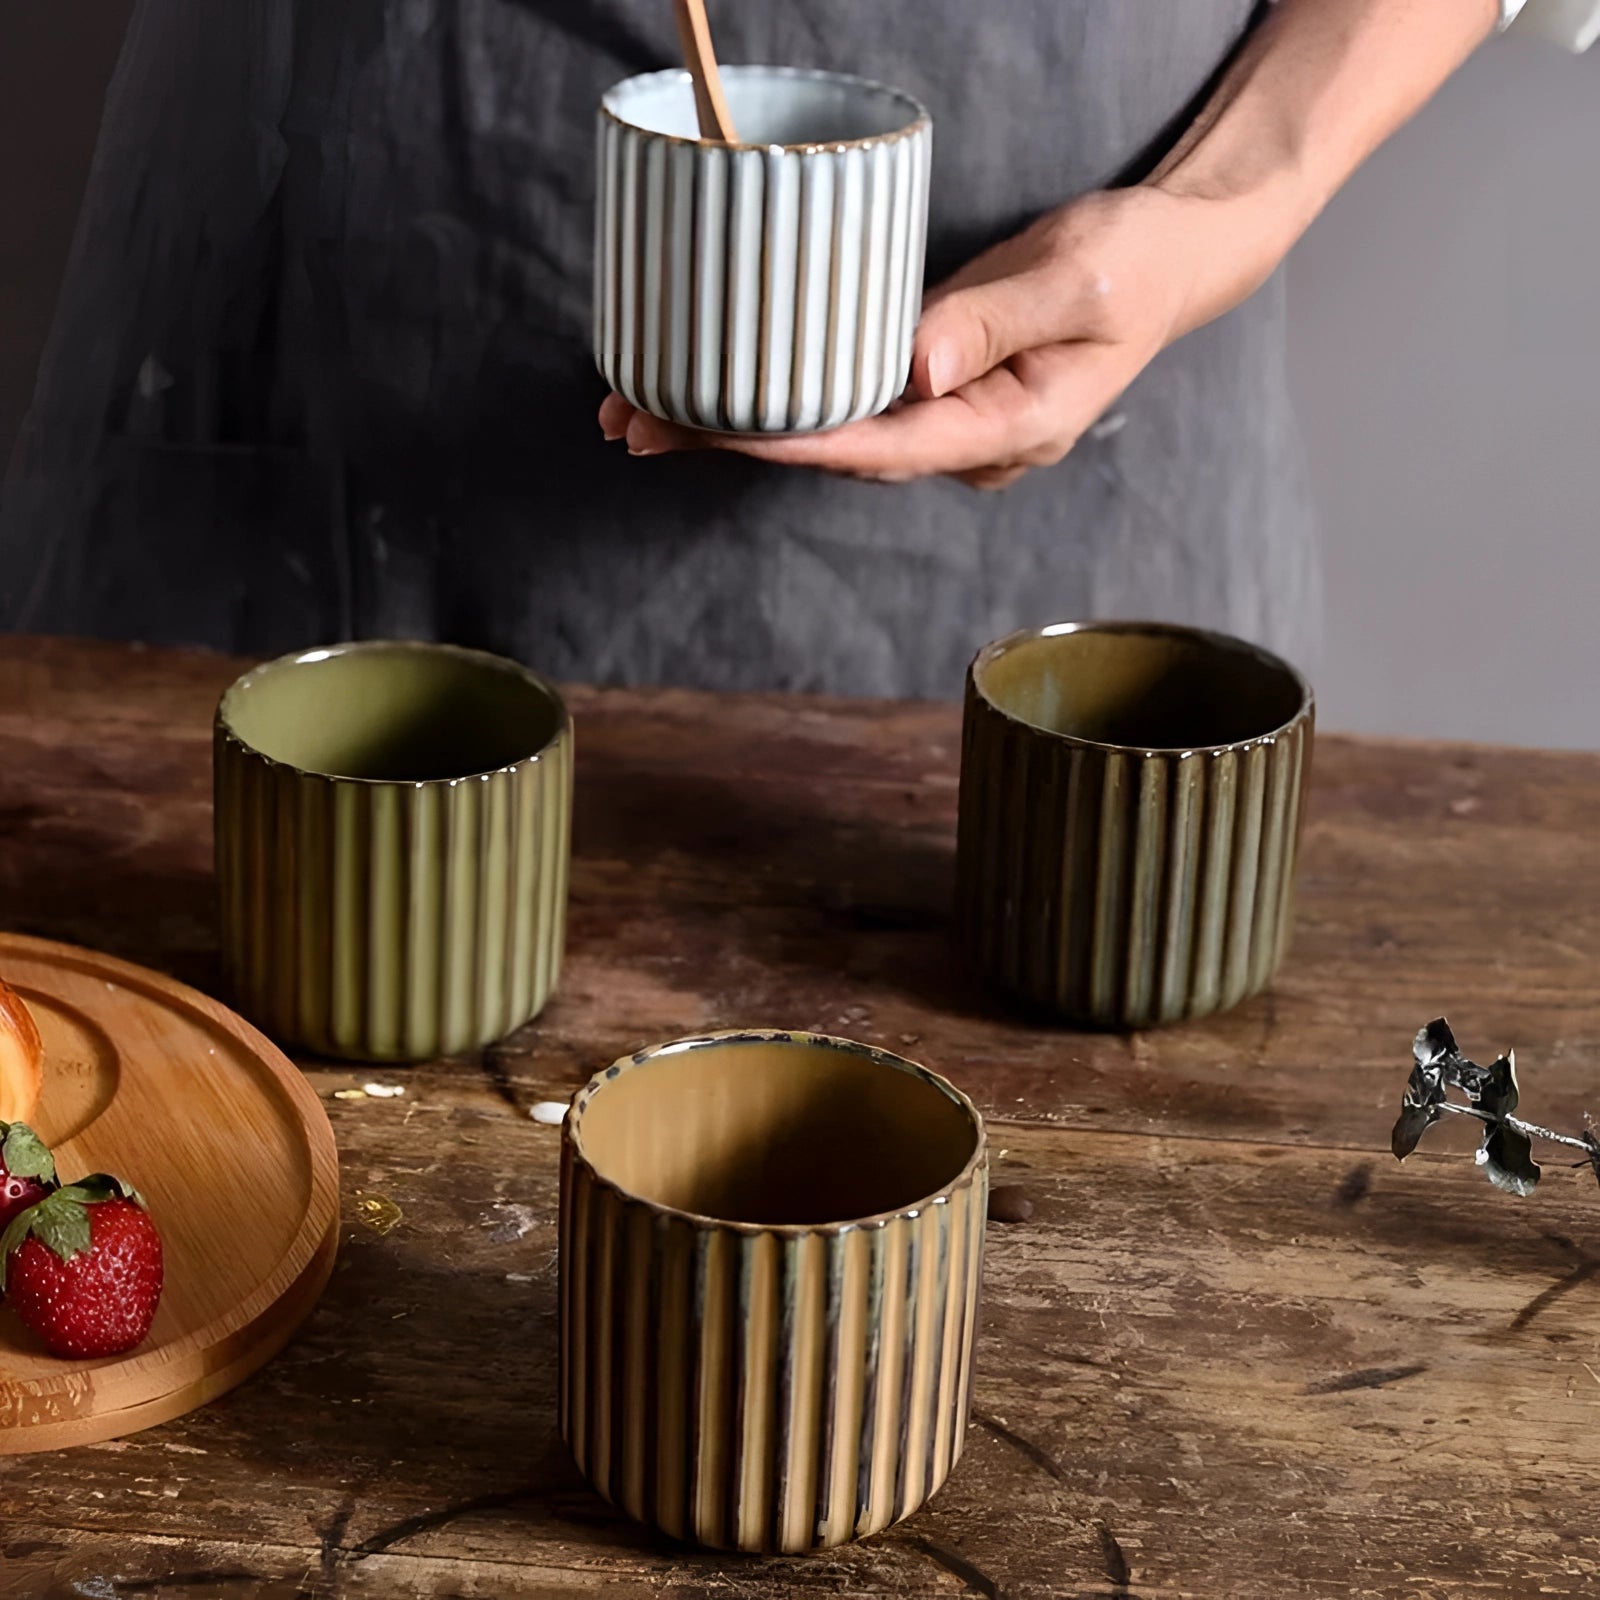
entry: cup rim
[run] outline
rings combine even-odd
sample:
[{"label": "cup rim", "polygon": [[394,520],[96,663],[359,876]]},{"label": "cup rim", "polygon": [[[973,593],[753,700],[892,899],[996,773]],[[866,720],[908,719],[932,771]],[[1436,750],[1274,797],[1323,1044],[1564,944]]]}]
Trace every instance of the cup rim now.
[{"label": "cup rim", "polygon": [[[705,1033],[642,1048],[596,1073],[573,1097],[563,1123],[563,1136],[584,1166],[590,1180],[626,1203],[642,1206],[653,1214],[682,1220],[702,1231],[731,1232],[748,1236],[773,1235],[793,1239],[815,1236],[834,1237],[868,1229],[881,1229],[898,1220],[914,1220],[932,1207],[946,1204],[970,1184],[987,1159],[987,1131],[984,1120],[969,1097],[941,1075],[892,1052],[841,1037],[804,1030],[746,1028]],[[829,1222],[763,1224],[716,1217],[669,1205],[636,1193],[601,1172],[582,1145],[582,1113],[608,1082],[665,1056],[742,1043],[770,1043],[819,1046],[862,1057],[871,1063],[908,1073],[943,1094],[965,1115],[975,1135],[972,1151],[959,1172],[934,1191],[900,1207],[862,1217]]]},{"label": "cup rim", "polygon": [[[514,773],[537,763],[570,736],[571,714],[561,693],[548,681],[519,662],[490,652],[433,641],[373,639],[302,648],[257,664],[239,676],[221,693],[214,717],[214,732],[232,749],[273,769],[333,784],[349,784],[380,788],[431,789],[482,781],[502,773]],[[334,773],[290,763],[258,749],[235,730],[231,718],[232,708],[246,691],[269,674],[338,657],[382,651],[448,656],[515,676],[548,697],[558,715],[555,730],[537,749],[512,762],[448,778],[418,779],[369,778]]]},{"label": "cup rim", "polygon": [[686,148],[754,152],[778,151],[807,155],[891,146],[919,134],[932,126],[931,114],[922,103],[906,91],[874,79],[825,69],[753,64],[723,65],[723,78],[761,77],[765,79],[814,80],[887,94],[902,103],[912,115],[906,124],[885,134],[838,141],[815,141],[791,144],[738,142],[725,143],[664,133],[643,127],[620,114],[612,102],[622,89],[668,81],[691,86],[693,76],[684,68],[671,68],[629,76],[611,85],[601,97],[600,114],[618,127],[650,139]]},{"label": "cup rim", "polygon": [[[1018,630],[980,647],[969,666],[969,682],[987,710],[1036,736],[1079,748],[1149,756],[1177,756],[1232,753],[1274,743],[1315,715],[1315,696],[1308,679],[1296,668],[1272,651],[1231,634],[1189,625],[1149,620],[1085,620],[1059,622]],[[1300,702],[1294,713],[1272,729],[1233,742],[1165,746],[1125,744],[1091,738],[1047,728],[1019,716],[996,703],[983,684],[982,673],[987,666],[1012,649],[1031,641],[1082,633],[1133,634],[1178,638],[1246,657],[1289,678],[1299,690]]]}]

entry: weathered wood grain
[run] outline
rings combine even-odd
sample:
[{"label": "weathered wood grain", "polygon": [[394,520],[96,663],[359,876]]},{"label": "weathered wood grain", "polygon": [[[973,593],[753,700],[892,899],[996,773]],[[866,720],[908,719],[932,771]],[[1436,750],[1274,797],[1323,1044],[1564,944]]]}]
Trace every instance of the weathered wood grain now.
[{"label": "weathered wood grain", "polygon": [[[254,1381],[188,1419],[117,1444],[8,1463],[0,1477],[0,1594],[176,1597],[642,1595],[1393,1596],[1588,1594],[1600,1577],[1591,1488],[1600,1465],[1600,1232],[1593,1178],[1553,1167],[1532,1201],[1495,1195],[1473,1170],[1456,1127],[1401,1169],[1385,1147],[1414,1027],[1446,1010],[1469,1051],[1517,1045],[1529,1112],[1565,1126],[1600,1104],[1600,760],[1591,757],[1322,741],[1297,949],[1275,994],[1215,1023],[1128,1039],[1065,1034],[998,1011],[964,982],[946,947],[958,727],[951,707],[575,691],[581,771],[571,959],[563,995],[540,1022],[485,1057],[378,1074],[408,1090],[400,1100],[328,1100],[344,1160],[346,1242],[328,1296],[301,1336]],[[524,1115],[627,1047],[709,1025],[768,1022],[833,1028],[900,1048],[954,1075],[993,1118],[998,1181],[1024,1185],[1033,1215],[992,1229],[974,1428],[963,1465],[927,1511],[875,1542],[802,1563],[731,1560],[672,1550],[622,1522],[584,1488],[554,1433],[555,1134]],[[98,945],[211,985],[207,719],[232,666],[219,658],[0,640],[0,925]],[[323,1096],[375,1076],[310,1064]]]}]

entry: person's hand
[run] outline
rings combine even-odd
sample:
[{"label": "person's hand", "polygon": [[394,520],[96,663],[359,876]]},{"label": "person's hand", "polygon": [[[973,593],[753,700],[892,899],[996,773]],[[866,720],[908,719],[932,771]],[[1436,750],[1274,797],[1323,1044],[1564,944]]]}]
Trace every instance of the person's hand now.
[{"label": "person's hand", "polygon": [[1246,296],[1271,270],[1247,228],[1219,226],[1225,205],[1151,186],[1091,194],[1041,219],[1021,234],[988,251],[928,296],[916,341],[910,388],[904,400],[889,412],[824,434],[768,439],[719,435],[683,428],[637,411],[618,394],[609,395],[599,411],[603,432],[639,456],[706,448],[732,450],[765,460],[896,483],[944,473],[981,488],[1003,489],[1032,468],[1059,463],[1157,353],[1182,334]]}]

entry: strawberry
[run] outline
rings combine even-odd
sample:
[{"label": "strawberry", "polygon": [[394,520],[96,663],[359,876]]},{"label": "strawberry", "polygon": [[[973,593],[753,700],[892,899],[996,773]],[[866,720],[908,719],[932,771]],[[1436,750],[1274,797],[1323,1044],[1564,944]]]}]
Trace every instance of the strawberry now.
[{"label": "strawberry", "polygon": [[14,1216],[43,1199],[57,1181],[52,1153],[26,1124],[0,1122],[0,1233],[8,1225]]},{"label": "strawberry", "polygon": [[13,1219],[0,1240],[0,1282],[20,1318],[55,1355],[79,1358],[107,1357],[130,1349],[145,1339],[154,1318],[163,1281],[161,1240],[139,1193],[113,1177],[95,1175],[55,1191]]}]

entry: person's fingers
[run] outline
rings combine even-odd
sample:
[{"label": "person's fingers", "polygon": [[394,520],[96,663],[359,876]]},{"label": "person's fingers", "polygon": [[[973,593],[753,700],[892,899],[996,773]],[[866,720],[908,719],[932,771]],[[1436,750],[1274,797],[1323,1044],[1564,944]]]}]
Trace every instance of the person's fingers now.
[{"label": "person's fingers", "polygon": [[1047,421],[1040,436],[998,461],[997,465],[1034,467],[1054,465],[1075,447],[1082,435],[1114,404],[1149,357],[1123,347],[1090,341],[1074,341],[1022,352],[1006,365],[1034,397],[1037,410]]},{"label": "person's fingers", "polygon": [[766,460],[888,482],[899,482],[973,469],[1016,454],[1016,441],[1032,442],[1042,427],[1034,398],[1010,370],[1003,367],[960,392],[940,400],[915,404],[824,434],[778,440],[720,439],[718,445]]},{"label": "person's fingers", "polygon": [[1072,330],[1064,325],[1056,287],[1040,262],[1016,274],[950,291],[926,307],[917,336],[913,364],[913,383],[918,393],[933,401],[970,384],[1020,352],[1070,338]]},{"label": "person's fingers", "polygon": [[1010,487],[1033,469],[1029,465],[1015,464],[1007,466],[986,468],[955,474],[958,480],[973,488],[988,491],[999,491]]},{"label": "person's fingers", "polygon": [[1109,349],[1091,344],[1071,344],[1024,352],[943,399],[918,403],[828,434],[776,441],[725,440],[726,447],[776,460],[890,482],[1048,464],[1064,457],[1080,430],[1078,419],[1092,420],[1120,387],[1109,376]]},{"label": "person's fingers", "polygon": [[811,468],[888,482],[1054,464],[1125,386],[1124,353],[1114,347],[1080,341],[1021,353],[956,393],[938,400],[918,403],[827,433],[772,438],[717,434],[685,429],[639,412],[630,420],[627,436],[630,452],[646,456],[687,449],[721,449],[777,464]]},{"label": "person's fingers", "polygon": [[1048,421],[1042,435],[1031,444],[1020,438],[1018,450],[984,465],[951,474],[972,487],[988,491],[1005,490],[1035,468],[1053,466],[1070,453],[1084,433],[1113,404],[1142,364],[1117,347],[1078,341],[1025,352],[1011,359],[1007,366],[1035,398],[1038,410]]},{"label": "person's fingers", "polygon": [[934,399],[971,381],[1022,351],[1077,341],[1110,338],[1110,309],[1117,273],[1105,267],[1116,252],[1108,208],[1085,201],[1043,218],[1019,235],[982,254],[926,297],[913,360],[913,385],[919,394]]},{"label": "person's fingers", "polygon": [[[691,450],[720,449],[757,456],[780,463],[807,464],[797,458],[809,454],[807,447],[812,440],[828,436],[783,436],[731,435],[678,425],[637,410],[623,401],[624,413],[614,413],[623,430],[615,437],[626,437],[630,453],[641,457]],[[893,401],[887,414],[894,415],[915,400],[908,397]],[[787,447],[797,447],[793,456]],[[602,424],[607,420],[602,407]]]},{"label": "person's fingers", "polygon": [[599,425],[607,442],[619,441],[626,436],[629,424],[635,414],[635,408],[617,392],[610,392],[602,402],[599,411]]},{"label": "person's fingers", "polygon": [[[648,456],[673,450],[710,448],[740,454],[776,464],[896,482],[983,464],[1000,445],[1005,406],[991,396],[980,414],[967,396],[952,396],[943,401],[911,406],[825,433],[779,437],[689,432],[639,412],[628,427],[629,452]],[[1018,410],[1026,400],[1014,378],[1005,373],[1000,380],[1016,392],[1011,407]],[[987,442],[977,442],[980,431]]]},{"label": "person's fingers", "polygon": [[635,456],[649,456],[710,448],[716,436],[664,420],[642,411],[634,411],[627,424],[625,436],[629,453]]}]

